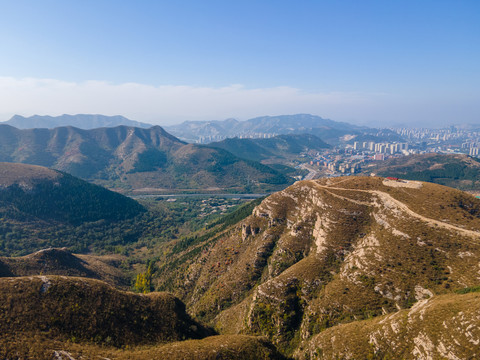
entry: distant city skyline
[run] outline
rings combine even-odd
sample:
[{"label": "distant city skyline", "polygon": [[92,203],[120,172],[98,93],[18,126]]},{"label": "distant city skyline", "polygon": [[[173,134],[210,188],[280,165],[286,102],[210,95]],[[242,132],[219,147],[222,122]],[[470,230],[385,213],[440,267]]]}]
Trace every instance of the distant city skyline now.
[{"label": "distant city skyline", "polygon": [[187,120],[222,120],[226,118],[245,120],[256,116],[307,113],[338,121],[377,127],[398,125],[435,127],[464,123],[480,123],[480,2],[474,0],[376,1],[250,1],[232,2],[210,1],[96,1],[68,2],[57,0],[0,1],[0,41],[3,55],[0,59],[0,121],[5,121],[15,114],[26,116],[89,113],[125,116],[129,119],[167,126]]}]

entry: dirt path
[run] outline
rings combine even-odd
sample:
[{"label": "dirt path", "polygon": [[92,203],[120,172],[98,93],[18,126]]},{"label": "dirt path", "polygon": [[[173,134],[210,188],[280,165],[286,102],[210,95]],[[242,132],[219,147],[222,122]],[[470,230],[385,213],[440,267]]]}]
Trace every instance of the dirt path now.
[{"label": "dirt path", "polygon": [[[456,231],[463,234],[476,238],[480,238],[480,232],[464,229],[460,227],[433,219],[424,216],[417,213],[412,210],[406,205],[400,201],[394,198],[390,195],[384,192],[377,190],[371,190],[351,189],[328,186],[321,185],[316,182],[312,180],[311,181],[317,188],[321,188],[328,191],[328,189],[333,190],[348,191],[352,191],[368,193],[378,196],[385,204],[391,203],[395,204],[398,208],[415,218],[419,219],[431,225],[432,226],[436,226]],[[349,199],[355,202],[355,200]]]}]

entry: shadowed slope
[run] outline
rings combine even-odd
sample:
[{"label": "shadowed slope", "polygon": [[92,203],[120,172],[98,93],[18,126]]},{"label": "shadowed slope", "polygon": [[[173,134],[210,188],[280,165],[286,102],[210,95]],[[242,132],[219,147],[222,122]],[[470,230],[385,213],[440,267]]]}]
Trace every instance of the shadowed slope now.
[{"label": "shadowed slope", "polygon": [[[184,304],[172,295],[165,293],[152,293],[143,295],[119,291],[99,281],[75,277],[53,276],[34,276],[15,278],[0,278],[0,357],[8,359],[83,359],[87,358],[148,359],[284,359],[266,339],[246,336],[220,336],[206,337],[215,333],[192,319],[186,314]],[[189,339],[202,339],[202,340],[178,341]]]},{"label": "shadowed slope", "polygon": [[47,332],[50,338],[67,340],[73,338],[84,341],[91,340],[117,346],[180,340],[187,338],[201,338],[213,333],[194,321],[186,313],[183,303],[168,293],[154,293],[142,295],[118,291],[102,282],[83,278],[56,276],[33,276],[35,277],[0,278],[0,329],[3,334]]}]

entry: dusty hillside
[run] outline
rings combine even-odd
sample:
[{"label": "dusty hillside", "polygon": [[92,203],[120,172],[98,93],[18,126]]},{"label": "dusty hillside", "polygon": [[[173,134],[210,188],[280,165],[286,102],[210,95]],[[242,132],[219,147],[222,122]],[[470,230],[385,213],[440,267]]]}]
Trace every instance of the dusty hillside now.
[{"label": "dusty hillside", "polygon": [[123,258],[119,255],[102,256],[84,255],[77,255],[73,254],[64,248],[49,248],[21,257],[0,257],[0,277],[11,276],[52,275],[74,276],[91,278],[102,280],[110,284],[118,287],[129,288],[131,284],[131,280],[125,273],[117,269]]},{"label": "dusty hillside", "polygon": [[156,345],[132,347],[121,349],[105,345],[97,345],[93,343],[77,343],[70,341],[55,341],[38,335],[22,334],[13,338],[6,336],[0,337],[0,355],[1,359],[56,360],[64,359],[69,360],[100,359],[131,360],[159,359],[182,360],[287,360],[264,338],[260,337],[240,335],[226,336],[213,336],[198,340],[188,340]]},{"label": "dusty hillside", "polygon": [[249,218],[217,235],[192,245],[188,250],[171,254],[170,261],[161,267],[157,285],[159,289],[169,289],[186,302],[189,309],[224,333],[242,333],[266,335],[287,353],[293,352],[301,342],[333,326],[392,313],[405,309],[426,298],[448,293],[465,287],[478,285],[478,266],[480,255],[480,200],[460,191],[430,183],[389,181],[382,178],[350,177],[299,182],[283,191],[269,197],[257,206]]}]

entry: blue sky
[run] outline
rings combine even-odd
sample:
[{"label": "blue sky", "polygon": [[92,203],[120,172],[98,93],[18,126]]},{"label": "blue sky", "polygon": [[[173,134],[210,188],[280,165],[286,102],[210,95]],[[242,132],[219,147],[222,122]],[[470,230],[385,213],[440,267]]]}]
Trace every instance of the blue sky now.
[{"label": "blue sky", "polygon": [[220,119],[230,117],[244,119],[254,116],[306,112],[337,120],[363,124],[419,124],[440,125],[465,122],[480,122],[480,0],[370,1],[366,0],[296,1],[132,1],[82,0],[0,1],[0,100],[0,120],[6,120],[16,112],[24,115],[74,113],[90,113],[121,114],[137,120],[166,124],[183,120]]}]

